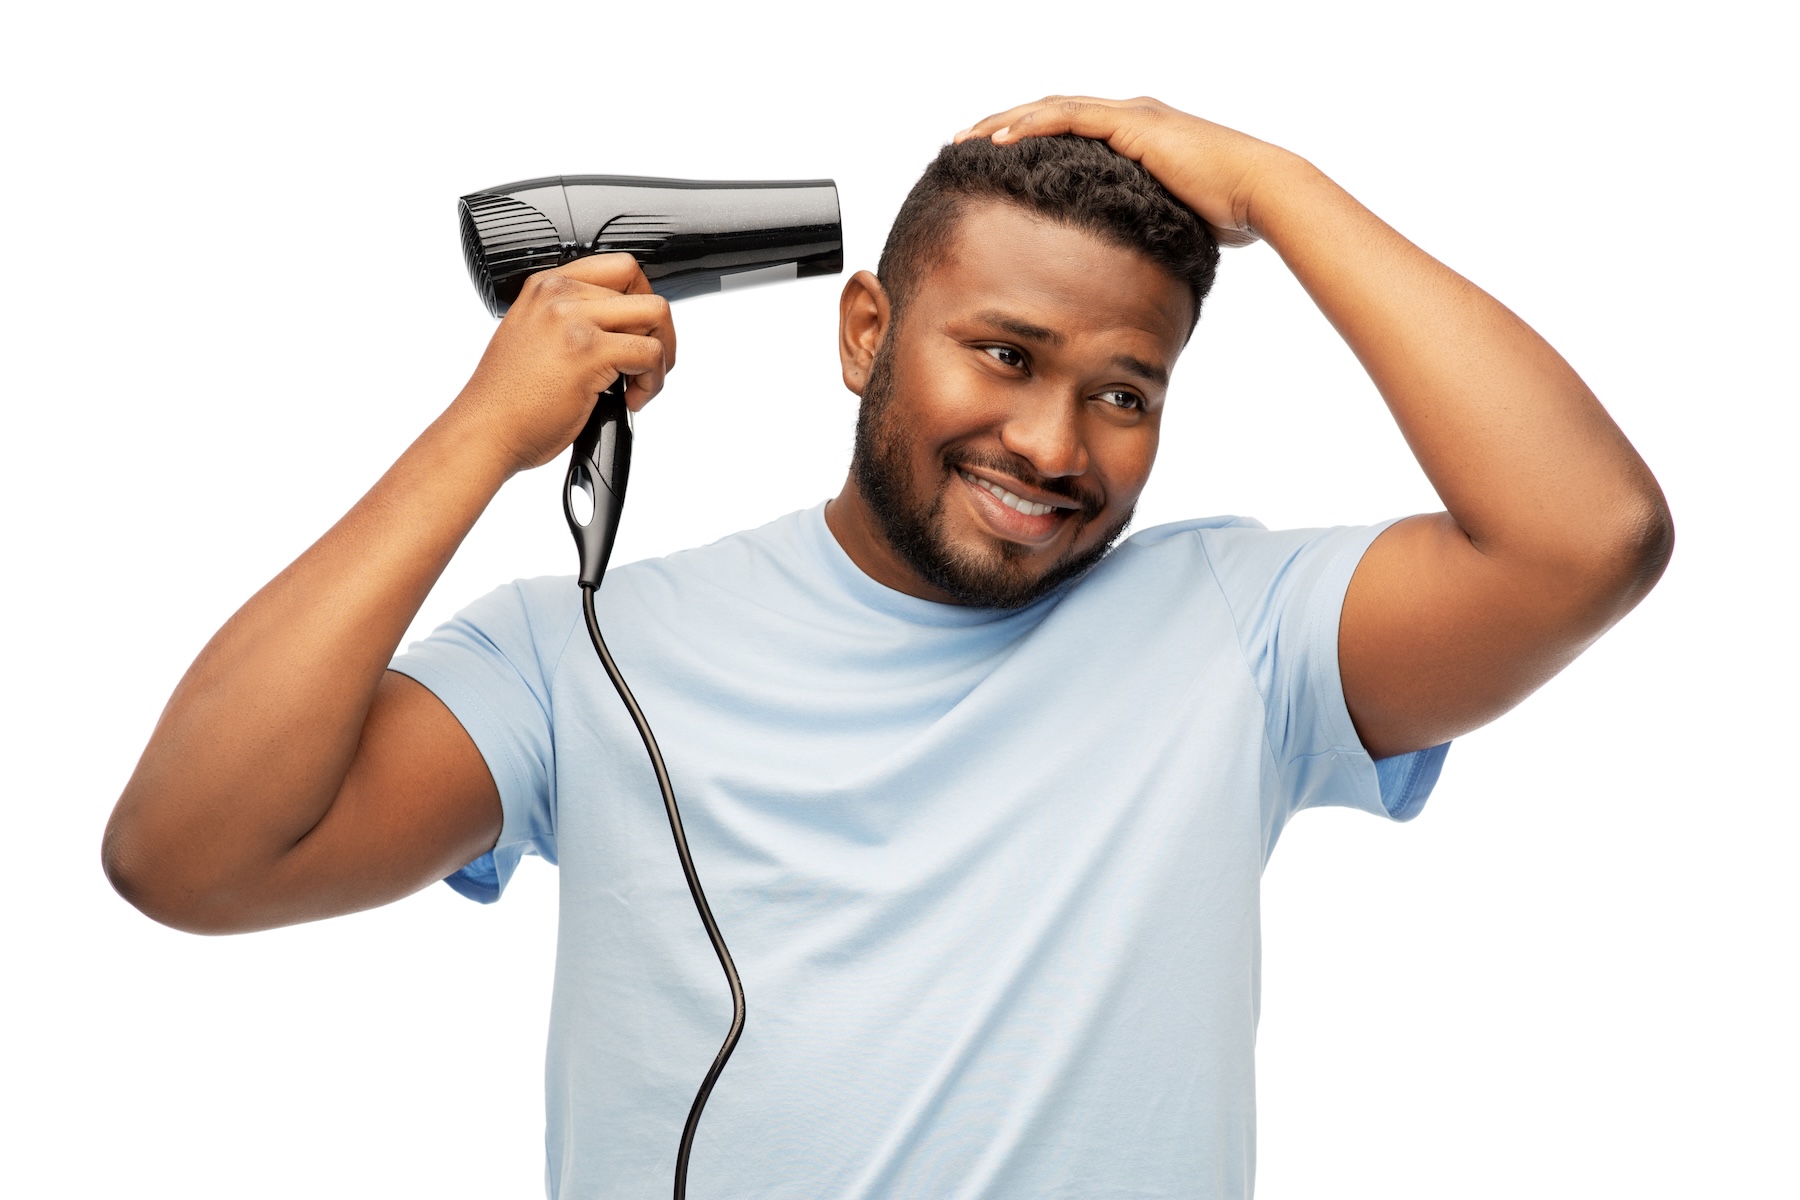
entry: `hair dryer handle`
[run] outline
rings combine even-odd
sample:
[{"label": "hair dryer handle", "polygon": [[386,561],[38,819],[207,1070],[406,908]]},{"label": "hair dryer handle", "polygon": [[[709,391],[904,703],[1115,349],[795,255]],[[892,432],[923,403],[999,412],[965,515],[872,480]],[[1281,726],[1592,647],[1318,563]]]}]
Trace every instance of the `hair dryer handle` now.
[{"label": "hair dryer handle", "polygon": [[626,377],[622,375],[600,395],[587,422],[574,441],[564,487],[563,508],[579,552],[578,586],[597,589],[604,575],[613,546],[627,486],[632,444],[632,421],[625,400]]}]

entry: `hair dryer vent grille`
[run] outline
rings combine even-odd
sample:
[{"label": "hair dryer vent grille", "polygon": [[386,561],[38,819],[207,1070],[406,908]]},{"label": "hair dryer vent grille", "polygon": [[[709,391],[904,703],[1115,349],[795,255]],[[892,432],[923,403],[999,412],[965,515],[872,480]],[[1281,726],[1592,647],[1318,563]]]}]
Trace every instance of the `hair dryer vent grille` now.
[{"label": "hair dryer vent grille", "polygon": [[458,204],[463,246],[471,279],[491,313],[502,316],[517,296],[525,276],[558,265],[564,256],[561,237],[549,218],[535,208],[510,196],[477,193],[463,198]]}]

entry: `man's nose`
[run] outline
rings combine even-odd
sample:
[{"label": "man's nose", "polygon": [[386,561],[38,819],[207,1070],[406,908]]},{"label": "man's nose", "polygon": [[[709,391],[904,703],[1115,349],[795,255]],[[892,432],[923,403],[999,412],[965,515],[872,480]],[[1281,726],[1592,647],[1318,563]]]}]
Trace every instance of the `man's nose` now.
[{"label": "man's nose", "polygon": [[1000,440],[1005,449],[1027,460],[1039,474],[1047,478],[1080,476],[1088,469],[1089,459],[1081,428],[1081,397],[1064,394],[1050,394],[1046,392],[1023,397],[1008,416],[1000,431]]}]

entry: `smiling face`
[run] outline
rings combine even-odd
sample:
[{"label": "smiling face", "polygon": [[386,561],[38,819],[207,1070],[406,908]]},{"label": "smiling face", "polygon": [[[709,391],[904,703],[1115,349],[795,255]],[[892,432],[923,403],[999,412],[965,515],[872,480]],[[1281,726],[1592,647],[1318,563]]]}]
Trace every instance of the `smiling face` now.
[{"label": "smiling face", "polygon": [[877,581],[911,594],[945,602],[994,607],[1020,606],[1093,564],[1123,531],[1154,461],[1168,376],[1191,328],[1192,290],[1148,258],[1079,229],[1042,218],[1014,205],[992,201],[970,206],[957,222],[954,246],[914,283],[897,322],[875,277],[860,272],[845,289],[841,343],[846,384],[863,397],[851,477],[827,511],[828,524],[853,560]]}]

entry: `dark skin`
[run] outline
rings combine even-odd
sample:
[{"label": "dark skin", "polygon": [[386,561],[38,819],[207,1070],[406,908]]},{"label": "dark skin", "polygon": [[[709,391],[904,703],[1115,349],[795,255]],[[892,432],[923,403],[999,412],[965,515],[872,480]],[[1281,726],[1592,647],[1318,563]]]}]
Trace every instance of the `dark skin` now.
[{"label": "dark skin", "polygon": [[[1089,548],[1132,509],[1154,463],[1169,375],[1187,337],[1194,304],[1189,289],[1147,258],[1005,204],[986,204],[969,211],[959,223],[955,248],[921,281],[906,310],[904,335],[896,340],[895,371],[912,440],[911,469],[921,491],[947,490],[945,535],[997,564],[1001,542],[1016,548],[1011,560],[1019,574],[1039,576],[1072,548]],[[915,574],[882,536],[855,481],[848,480],[825,514],[834,536],[863,571],[892,589],[950,603],[952,598]],[[893,323],[888,297],[875,276],[860,271],[849,281],[840,303],[840,349],[846,386],[861,395],[876,348]],[[954,449],[970,449],[977,459],[1018,459],[1030,465],[1030,475],[974,464],[965,473],[1050,512],[1023,511],[942,464]],[[1051,480],[1073,481],[1082,493],[1105,498],[1100,514],[1085,523],[1075,520],[1079,506],[1069,495],[1041,486]]]},{"label": "dark skin", "polygon": [[[670,315],[628,256],[587,258],[535,278],[501,325],[467,388],[347,516],[240,610],[212,640],[178,686],[108,826],[103,855],[109,876],[124,896],[156,919],[193,932],[228,933],[304,921],[387,903],[441,878],[494,846],[502,819],[493,778],[459,723],[428,690],[384,667],[427,592],[476,518],[507,477],[555,458],[579,429],[596,393],[625,373],[634,410],[656,394],[675,357]],[[1346,699],[1364,745],[1378,757],[1431,746],[1493,720],[1561,669],[1646,594],[1667,561],[1673,530],[1656,481],[1582,381],[1549,345],[1492,298],[1406,241],[1298,156],[1154,102],[1055,97],[987,118],[961,135],[1005,140],[1067,132],[1101,139],[1142,164],[1231,243],[1267,239],[1367,368],[1447,510],[1399,522],[1375,541],[1354,574],[1343,606],[1338,653]],[[916,491],[946,497],[938,532],[961,551],[1002,569],[1041,573],[1082,539],[1096,539],[1137,500],[1154,461],[1166,384],[1187,335],[1192,300],[1184,286],[1135,253],[1002,205],[982,205],[959,225],[954,250],[919,282],[900,323],[875,277],[859,272],[843,292],[840,350],[846,386],[861,394],[878,346],[894,338],[895,400],[912,440],[907,460]],[[826,511],[831,531],[867,575],[902,592],[945,600],[887,544],[857,489],[849,482]],[[1065,489],[1102,499],[1101,516],[1077,528]],[[947,453],[1013,467],[947,468]]]}]

